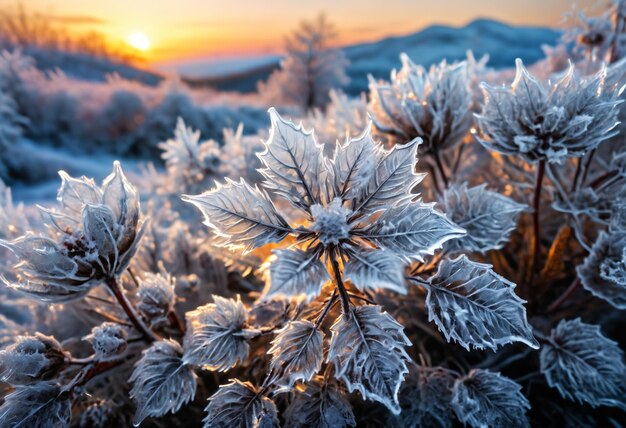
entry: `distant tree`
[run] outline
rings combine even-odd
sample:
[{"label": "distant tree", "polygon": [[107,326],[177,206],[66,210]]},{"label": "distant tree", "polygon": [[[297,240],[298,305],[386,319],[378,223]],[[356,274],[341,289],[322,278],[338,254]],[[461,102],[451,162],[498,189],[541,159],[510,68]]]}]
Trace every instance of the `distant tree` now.
[{"label": "distant tree", "polygon": [[293,32],[286,40],[287,56],[281,65],[281,69],[274,72],[266,83],[260,85],[260,91],[270,98],[271,102],[284,102],[297,105],[308,111],[314,108],[324,107],[330,101],[329,94],[330,90],[346,85],[349,81],[345,71],[348,61],[343,51],[332,47],[332,42],[337,36],[336,29],[322,13],[313,21],[303,21],[298,29]]}]

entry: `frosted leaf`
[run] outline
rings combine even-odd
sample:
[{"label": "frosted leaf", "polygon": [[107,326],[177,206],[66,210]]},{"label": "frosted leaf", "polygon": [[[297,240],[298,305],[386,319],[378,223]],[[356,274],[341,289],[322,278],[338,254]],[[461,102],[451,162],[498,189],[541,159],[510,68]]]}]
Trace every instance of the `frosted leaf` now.
[{"label": "frosted leaf", "polygon": [[95,183],[93,179],[90,179],[83,176],[79,180],[70,176],[64,171],[60,171],[59,174],[62,180],[62,184],[58,191],[57,198],[63,208],[67,209],[72,215],[80,215],[84,205],[91,204],[98,204],[102,202],[102,192]]},{"label": "frosted leaf", "polygon": [[380,211],[409,200],[416,195],[410,192],[415,186],[423,180],[425,174],[415,172],[417,149],[422,140],[417,138],[407,144],[394,146],[392,150],[388,151],[378,147],[377,153],[378,160],[373,174],[363,192],[361,198],[357,200],[358,211],[363,210],[370,212]]},{"label": "frosted leaf", "polygon": [[320,370],[323,358],[323,334],[312,322],[306,320],[302,321],[291,321],[279,331],[267,353],[272,354],[271,369],[276,373],[283,373],[282,377],[278,382],[282,387],[291,388],[296,381],[308,381]]},{"label": "frosted leaf", "polygon": [[85,337],[85,340],[89,341],[93,347],[95,356],[97,360],[102,361],[108,360],[122,353],[126,350],[128,333],[122,325],[111,322],[105,322],[93,328],[90,334]]},{"label": "frosted leaf", "polygon": [[139,218],[139,197],[136,189],[126,178],[118,161],[115,161],[113,165],[113,172],[103,181],[102,190],[102,203],[108,206],[114,214],[117,224],[123,227],[122,233],[127,242],[124,245],[133,240],[135,231]]},{"label": "frosted leaf", "polygon": [[197,196],[183,196],[183,200],[197,206],[205,217],[204,223],[214,230],[220,241],[220,245],[239,247],[243,247],[245,253],[271,242],[278,242],[287,236],[291,231],[290,227],[278,212],[265,192],[249,185],[243,179],[238,183],[226,178],[226,185],[219,185],[215,189]]},{"label": "frosted leaf", "polygon": [[515,78],[510,87],[493,87],[483,83],[485,102],[481,115],[476,116],[481,131],[479,141],[488,149],[504,154],[519,155],[529,162],[544,160],[553,163],[561,163],[566,157],[579,157],[596,148],[600,143],[617,134],[620,89],[618,85],[605,83],[606,71],[604,67],[593,76],[582,78],[574,73],[573,65],[555,81],[540,81],[529,74],[519,58],[516,62],[517,71]]},{"label": "frosted leaf", "polygon": [[626,410],[626,367],[623,353],[618,344],[604,336],[601,332],[599,326],[583,323],[578,319],[573,320],[561,320],[551,334],[547,342],[543,345],[540,355],[540,368],[550,386],[556,388],[564,398],[581,403],[589,403],[592,407],[603,406],[612,406]]},{"label": "frosted leaf", "polygon": [[375,171],[377,160],[377,146],[372,139],[370,122],[366,129],[359,137],[347,140],[345,144],[337,146],[333,162],[335,185],[338,195],[342,196],[344,195],[349,199],[356,197],[367,185],[370,181]]},{"label": "frosted leaf", "polygon": [[264,296],[268,298],[276,296],[281,296],[289,298],[294,297],[303,297],[308,301],[310,301],[318,296],[321,292],[323,285],[331,279],[326,268],[320,259],[318,254],[308,251],[307,252],[297,249],[289,250],[274,250],[275,257],[270,261],[269,268],[269,281],[266,285],[264,292]]},{"label": "frosted leaf", "polygon": [[619,309],[626,309],[626,231],[615,230],[610,233],[601,232],[583,264],[576,268],[584,288],[595,296],[608,302]]},{"label": "frosted leaf", "polygon": [[182,349],[178,343],[170,340],[163,340],[154,343],[142,353],[142,358],[136,363],[135,368],[129,380],[133,385],[129,395],[136,404],[137,408],[133,422],[136,427],[145,419],[149,417],[160,417],[170,412],[175,413],[179,411],[182,406],[193,400],[196,392],[196,377],[191,368],[182,360]]},{"label": "frosted leaf", "polygon": [[271,126],[270,135],[265,143],[265,150],[257,155],[265,166],[260,171],[266,179],[264,185],[298,206],[303,207],[321,202],[322,183],[327,173],[328,166],[323,154],[322,147],[318,145],[312,131],[305,131],[300,123],[297,127],[294,123],[282,119],[273,107],[269,111]]},{"label": "frosted leaf", "polygon": [[448,64],[445,60],[438,64],[433,64],[428,70],[420,65],[415,65],[404,52],[400,56],[402,69],[392,71],[390,82],[381,81],[377,83],[370,75],[368,112],[372,115],[377,131],[386,135],[391,144],[402,144],[416,137],[424,138],[424,149],[429,152],[446,150],[459,142],[468,131],[472,123],[472,95],[467,62],[463,61],[457,64]]},{"label": "frosted leaf", "polygon": [[137,293],[138,299],[138,309],[145,319],[148,320],[151,326],[161,326],[166,325],[169,313],[173,310],[175,297],[173,279],[165,273],[156,274],[147,272],[141,280]]},{"label": "frosted leaf", "polygon": [[82,214],[84,232],[90,246],[96,250],[95,254],[103,265],[105,270],[113,272],[115,269],[120,256],[117,250],[117,241],[119,233],[114,215],[111,209],[105,205],[88,205],[84,207]]},{"label": "frosted leaf", "polygon": [[360,236],[371,241],[403,258],[422,260],[424,255],[431,255],[447,241],[464,235],[465,231],[451,222],[442,214],[434,210],[434,204],[410,203],[396,206],[387,207],[380,217],[362,231]]},{"label": "frosted leaf", "polygon": [[47,382],[41,382],[26,386],[19,386],[11,393],[4,397],[4,402],[0,408],[0,425],[4,428],[64,428],[70,426],[71,412],[71,403],[68,395],[62,395],[61,387],[55,383]]},{"label": "frosted leaf", "polygon": [[246,324],[246,310],[238,295],[237,300],[224,298],[213,295],[214,302],[200,307],[186,314],[187,326],[184,342],[184,354],[183,359],[186,364],[196,365],[208,370],[225,371],[246,359],[249,351],[249,346],[246,339],[247,330],[244,328]]},{"label": "frosted leaf", "polygon": [[261,428],[279,428],[278,418],[275,404],[270,399],[259,394],[259,390],[248,382],[242,382],[235,379],[229,384],[220,386],[217,392],[209,399],[209,403],[205,410],[208,414],[203,421],[205,428]]},{"label": "frosted leaf", "polygon": [[377,289],[381,288],[388,289],[401,294],[407,294],[404,275],[404,263],[394,254],[389,251],[377,251],[357,250],[350,253],[349,261],[346,264],[343,273],[344,277],[352,282],[359,290]]},{"label": "frosted leaf", "polygon": [[469,351],[471,345],[478,349],[490,348],[495,352],[498,346],[515,342],[521,342],[533,348],[539,347],[526,318],[526,311],[523,305],[524,301],[514,293],[515,284],[492,271],[491,265],[476,263],[462,255],[454,259],[444,259],[439,265],[437,273],[429,279],[428,293],[426,301],[430,320],[435,322],[448,341],[454,340]]},{"label": "frosted leaf", "polygon": [[404,348],[412,344],[404,333],[402,326],[378,306],[362,306],[352,308],[348,314],[340,316],[331,327],[332,335],[327,361],[333,363],[336,369],[335,376],[344,381],[350,392],[358,390],[364,398],[382,403],[394,414],[399,414],[398,392],[405,375],[408,371],[406,363],[410,360]]},{"label": "frosted leaf", "polygon": [[60,343],[53,337],[44,335],[39,332],[32,336],[18,336],[13,344],[0,351],[0,380],[13,385],[54,378],[61,371],[66,368],[69,355],[64,352]]},{"label": "frosted leaf", "polygon": [[457,380],[454,386],[452,400],[452,407],[457,416],[462,423],[475,427],[512,428],[520,428],[530,427],[528,420],[525,413],[531,407],[528,401],[521,392],[521,386],[513,381],[497,373],[477,369],[473,369],[467,375]]},{"label": "frosted leaf", "polygon": [[501,249],[509,239],[511,233],[515,230],[520,213],[526,209],[526,205],[520,204],[507,197],[496,192],[486,190],[486,185],[481,185],[469,188],[466,182],[461,185],[453,185],[444,191],[443,202],[446,215],[455,223],[466,230],[467,235],[451,242],[450,245],[453,249],[484,252],[494,249]]},{"label": "frosted leaf", "polygon": [[450,405],[455,378],[454,374],[450,371],[441,367],[432,368],[428,367],[417,366],[411,369],[400,390],[399,399],[402,411],[400,415],[390,417],[388,425],[403,428],[432,427],[447,428],[452,426],[453,416],[450,410]]},{"label": "frosted leaf", "polygon": [[304,391],[298,392],[284,413],[286,423],[285,428],[333,428],[356,427],[356,422],[350,404],[339,389],[335,383],[325,383],[324,379],[320,377],[305,385]]}]

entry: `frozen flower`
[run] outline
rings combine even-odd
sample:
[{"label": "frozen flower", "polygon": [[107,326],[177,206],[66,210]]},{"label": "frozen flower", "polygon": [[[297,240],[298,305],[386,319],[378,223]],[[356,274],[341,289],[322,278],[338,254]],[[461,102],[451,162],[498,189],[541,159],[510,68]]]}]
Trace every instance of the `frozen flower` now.
[{"label": "frozen flower", "polygon": [[167,321],[167,317],[172,309],[174,302],[174,286],[172,278],[168,275],[164,274],[160,274],[146,273],[144,279],[140,281],[140,285],[137,293],[139,300],[138,308],[143,317],[148,320],[151,326],[163,325]]},{"label": "frozen flower", "polygon": [[62,184],[57,196],[61,206],[60,212],[39,207],[49,230],[49,236],[35,236],[28,234],[9,242],[0,239],[0,244],[12,251],[19,260],[15,268],[19,280],[14,284],[2,279],[9,286],[45,301],[59,302],[78,298],[86,294],[91,288],[120,274],[125,270],[136,250],[143,231],[143,223],[140,219],[139,198],[136,189],[126,180],[120,165],[116,160],[113,173],[104,180],[102,187],[96,186],[93,180],[83,177],[78,180],[61,171]]},{"label": "frozen flower", "polygon": [[[269,280],[264,296],[305,297],[308,301],[318,296],[330,276],[322,260],[343,259],[344,275],[359,288],[387,288],[405,294],[404,261],[417,260],[434,253],[444,242],[464,235],[464,230],[433,209],[433,205],[412,200],[415,196],[411,191],[424,177],[414,172],[418,139],[389,151],[373,141],[370,125],[358,138],[348,139],[345,144],[339,144],[332,159],[327,158],[311,132],[283,119],[271,108],[272,129],[264,151],[258,155],[265,167],[261,172],[265,177],[264,186],[299,210],[304,217],[304,225],[295,227],[284,218],[266,192],[243,181],[231,181],[199,196],[184,196],[184,200],[194,204],[205,214],[205,223],[214,230],[218,244],[229,247],[238,247],[248,251],[272,242],[279,242],[289,235],[295,237],[300,246],[276,251],[268,264]],[[333,275],[338,275],[337,266],[333,265]]]},{"label": "frozen flower", "polygon": [[376,82],[370,76],[370,99],[369,110],[378,131],[384,134],[388,134],[395,143],[404,144],[418,137],[423,138],[423,150],[430,152],[449,148],[460,141],[469,130],[472,122],[471,112],[472,100],[466,62],[450,65],[445,62],[433,66],[427,71],[424,67],[414,64],[405,53],[401,55],[402,69],[392,72],[390,82]]},{"label": "frozen flower", "polygon": [[519,154],[530,162],[542,160],[560,163],[567,157],[579,157],[594,149],[603,141],[617,134],[619,96],[623,90],[615,86],[605,85],[606,68],[589,78],[581,78],[575,74],[573,65],[555,82],[541,82],[529,74],[522,62],[518,58],[516,76],[510,87],[494,87],[483,83],[483,88],[486,100],[482,112],[477,118],[481,132],[478,139],[486,148],[505,154]]},{"label": "frozen flower", "polygon": [[0,380],[13,384],[23,384],[52,378],[67,366],[67,362],[70,355],[63,351],[62,347],[58,341],[51,336],[47,336],[36,332],[34,336],[18,336],[15,343],[0,352]]},{"label": "frozen flower", "polygon": [[111,358],[124,352],[127,346],[127,331],[122,325],[111,322],[106,322],[93,328],[90,334],[85,337],[92,345],[97,360],[103,361]]}]

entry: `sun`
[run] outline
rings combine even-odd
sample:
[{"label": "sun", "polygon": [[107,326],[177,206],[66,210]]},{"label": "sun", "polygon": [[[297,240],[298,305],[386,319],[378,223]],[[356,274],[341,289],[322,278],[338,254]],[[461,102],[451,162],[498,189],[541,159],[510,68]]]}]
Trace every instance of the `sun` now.
[{"label": "sun", "polygon": [[150,41],[146,35],[142,33],[138,32],[133,32],[135,33],[130,34],[127,40],[128,44],[134,48],[141,51],[147,51],[150,47]]}]

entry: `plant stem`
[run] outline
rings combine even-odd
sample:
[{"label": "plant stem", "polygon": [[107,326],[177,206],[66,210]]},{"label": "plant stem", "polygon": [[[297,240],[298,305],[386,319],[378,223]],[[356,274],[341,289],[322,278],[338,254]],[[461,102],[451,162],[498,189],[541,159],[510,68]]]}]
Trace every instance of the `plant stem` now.
[{"label": "plant stem", "polygon": [[449,188],[448,187],[448,179],[445,173],[445,172],[439,153],[439,152],[436,148],[434,149],[433,150],[433,156],[435,160],[436,164],[444,183],[445,189]]},{"label": "plant stem", "polygon": [[332,295],[328,302],[323,310],[316,319],[315,323],[315,327],[317,330],[329,312],[338,297],[337,290],[334,290]]},{"label": "plant stem", "polygon": [[548,306],[547,311],[552,312],[559,308],[575,291],[581,284],[581,280],[577,277],[572,283],[553,303]]},{"label": "plant stem", "polygon": [[531,256],[529,272],[532,281],[536,274],[535,269],[537,265],[540,251],[539,238],[540,240],[540,219],[541,193],[545,169],[545,160],[540,160],[537,166],[535,185],[533,200],[533,238],[531,242],[531,247],[530,256]]},{"label": "plant stem", "polygon": [[138,314],[137,314],[121,288],[116,278],[114,277],[107,280],[107,286],[122,308],[135,328],[144,335],[144,340],[148,342],[152,342],[159,339],[145,324]]},{"label": "plant stem", "polygon": [[341,275],[336,257],[336,253],[334,250],[330,252],[330,259],[338,291],[341,299],[342,309],[344,316],[348,316],[350,309],[350,299],[347,292],[342,280]]}]

